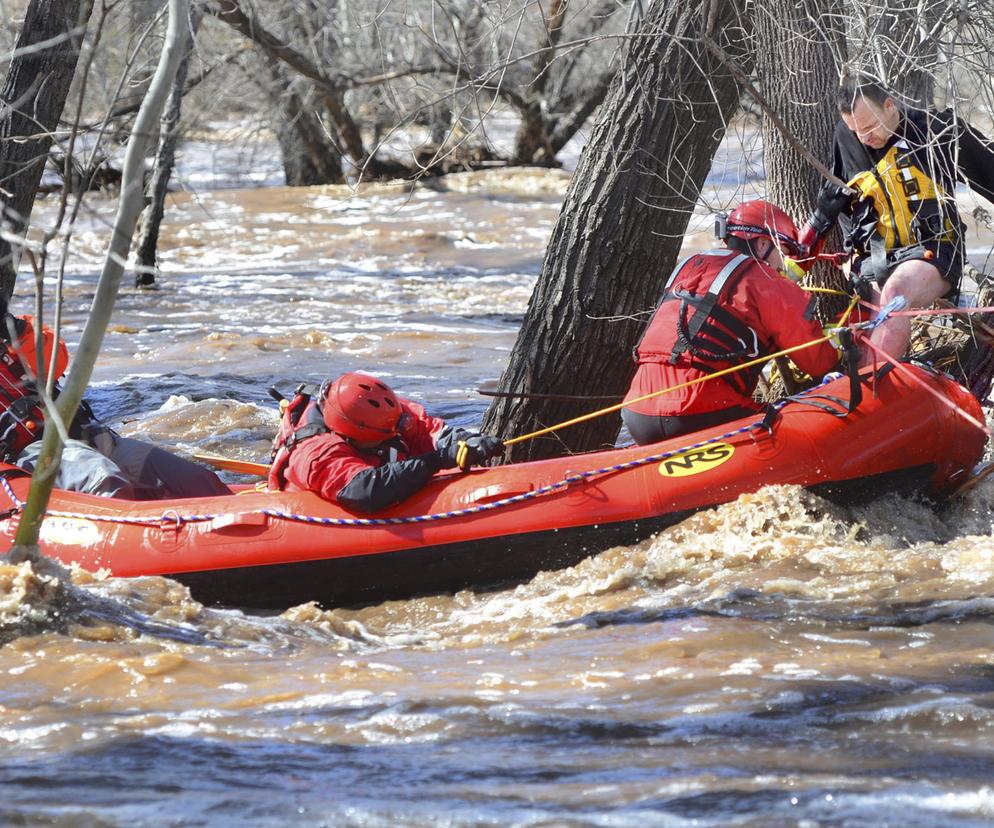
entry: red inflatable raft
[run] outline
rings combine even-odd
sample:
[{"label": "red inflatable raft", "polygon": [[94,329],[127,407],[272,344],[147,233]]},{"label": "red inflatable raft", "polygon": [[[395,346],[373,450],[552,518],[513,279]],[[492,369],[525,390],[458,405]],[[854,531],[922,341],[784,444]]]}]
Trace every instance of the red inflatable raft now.
[{"label": "red inflatable raft", "polygon": [[[282,608],[314,599],[326,605],[356,604],[525,579],[540,570],[565,567],[612,545],[633,543],[703,507],[722,503],[767,484],[800,484],[828,497],[852,499],[894,490],[923,490],[937,495],[963,481],[981,457],[987,435],[968,419],[983,420],[980,406],[968,391],[943,375],[907,365],[876,378],[863,376],[863,400],[854,412],[843,415],[850,391],[849,378],[836,379],[786,403],[768,431],[754,417],[652,446],[633,447],[439,476],[419,494],[372,519],[348,512],[311,494],[244,491],[226,497],[133,503],[56,490],[40,535],[43,552],[62,561],[120,576],[165,575],[187,583],[198,601],[244,607]],[[0,531],[11,541],[30,480],[9,466],[2,482]]]}]

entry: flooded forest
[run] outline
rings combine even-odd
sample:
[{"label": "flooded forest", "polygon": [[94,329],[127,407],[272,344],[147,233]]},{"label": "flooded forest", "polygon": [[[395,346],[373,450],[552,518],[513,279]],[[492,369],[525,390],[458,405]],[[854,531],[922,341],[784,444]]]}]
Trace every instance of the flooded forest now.
[{"label": "flooded forest", "polygon": [[[637,368],[632,355],[680,262],[717,247],[714,218],[760,198],[776,204],[803,229],[825,183],[840,183],[833,150],[839,78],[857,72],[886,86],[902,111],[940,112],[994,158],[994,21],[987,0],[374,0],[0,0],[0,294],[6,310],[0,407],[17,410],[6,369],[34,388],[30,413],[17,420],[36,454],[33,479],[7,443],[0,480],[0,824],[32,826],[922,826],[980,827],[994,823],[994,477],[989,477],[993,335],[994,176],[952,174],[964,266],[959,298],[914,306],[910,353],[864,373],[860,407],[847,412],[858,366],[813,381],[781,356],[756,373],[758,420],[655,447],[637,445],[618,413]],[[277,431],[299,387],[328,399],[330,382],[356,371],[453,428],[501,438],[501,449],[469,469],[454,459],[405,502],[368,514],[277,488],[269,474]],[[57,485],[45,469],[72,468],[79,412],[114,433],[216,473],[223,496],[132,500]],[[821,260],[799,281],[826,342],[856,305],[851,249],[834,229]],[[323,570],[322,543],[342,531],[351,569]],[[778,443],[790,422],[824,436]],[[514,548],[514,577],[491,577],[494,565]],[[237,600],[248,581],[273,600]],[[279,567],[255,567],[256,556],[279,552]],[[38,338],[17,344],[25,315]],[[633,511],[613,516],[619,493]],[[69,363],[50,353],[61,338]],[[189,555],[212,562],[194,573]]]}]

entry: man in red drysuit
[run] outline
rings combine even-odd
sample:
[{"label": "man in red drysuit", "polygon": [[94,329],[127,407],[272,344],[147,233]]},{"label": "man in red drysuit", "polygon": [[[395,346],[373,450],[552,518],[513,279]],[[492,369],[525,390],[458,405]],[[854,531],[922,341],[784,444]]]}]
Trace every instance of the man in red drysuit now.
[{"label": "man in red drysuit", "polygon": [[[785,212],[764,200],[742,202],[726,219],[719,217],[718,234],[726,247],[689,256],[672,272],[658,306],[634,352],[638,368],[624,400],[632,400],[821,337],[823,329],[814,314],[816,300],[780,273],[785,256],[800,255],[795,224]],[[621,416],[637,444],[648,444],[747,416],[762,409],[752,398],[760,373],[760,365],[627,405]],[[819,377],[835,368],[840,358],[833,345],[823,342],[790,355],[798,366],[812,376]]]},{"label": "man in red drysuit", "polygon": [[449,427],[443,420],[428,415],[422,406],[397,396],[384,382],[366,374],[352,372],[325,383],[313,394],[303,387],[286,407],[276,439],[269,478],[269,488],[313,492],[355,511],[372,513],[404,500],[424,486],[438,470],[459,467],[464,470],[501,454],[505,446],[500,439]]}]

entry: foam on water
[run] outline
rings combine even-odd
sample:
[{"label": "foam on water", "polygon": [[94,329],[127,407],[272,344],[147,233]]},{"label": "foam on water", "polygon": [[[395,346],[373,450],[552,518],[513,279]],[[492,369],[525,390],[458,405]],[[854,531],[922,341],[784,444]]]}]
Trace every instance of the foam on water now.
[{"label": "foam on water", "polygon": [[[303,605],[274,616],[202,607],[179,584],[163,578],[113,579],[102,573],[52,573],[29,563],[0,568],[0,786],[0,821],[138,824],[169,814],[183,824],[675,825],[882,824],[880,816],[900,812],[902,826],[990,822],[991,618],[994,614],[994,482],[988,481],[945,508],[897,497],[841,507],[794,487],[770,487],[692,517],[637,545],[613,549],[510,589],[419,598],[352,610]],[[169,209],[159,290],[123,291],[89,400],[120,431],[181,450],[267,461],[277,410],[266,393],[357,367],[383,375],[394,387],[460,424],[475,425],[489,401],[473,391],[501,374],[567,183],[561,172],[533,170],[453,175],[429,189],[389,185],[177,195]],[[111,210],[99,207],[78,228],[66,289],[67,337],[72,348],[88,309]],[[719,175],[707,198],[726,199]],[[729,158],[735,177],[757,172]],[[176,767],[183,767],[182,796],[176,796]]]}]

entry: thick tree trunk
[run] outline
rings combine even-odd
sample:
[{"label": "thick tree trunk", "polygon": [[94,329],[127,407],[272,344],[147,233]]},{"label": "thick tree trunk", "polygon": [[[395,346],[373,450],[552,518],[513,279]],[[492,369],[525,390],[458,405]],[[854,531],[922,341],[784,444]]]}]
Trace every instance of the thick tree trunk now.
[{"label": "thick tree trunk", "polygon": [[[77,65],[81,40],[92,8],[92,0],[30,0],[15,47],[15,52],[0,96],[0,224],[7,233],[23,238],[27,227],[55,128],[61,115]],[[15,285],[20,246],[0,237],[0,310],[5,309]]]},{"label": "thick tree trunk", "polygon": [[[767,199],[783,208],[802,226],[815,206],[815,198],[823,177],[797,149],[802,146],[831,169],[833,131],[838,117],[834,99],[839,77],[838,56],[845,54],[845,44],[841,38],[832,42],[831,29],[823,26],[823,22],[842,19],[844,8],[840,0],[765,0],[754,11],[756,68],[764,100],[778,116],[788,135],[775,125],[768,116],[764,116],[762,130]],[[840,270],[826,264],[817,266],[812,275],[814,283],[841,290],[845,288],[845,278]],[[846,305],[844,299],[822,302],[826,316],[834,315]],[[829,248],[838,249],[838,238],[829,240]]]},{"label": "thick tree trunk", "polygon": [[175,151],[179,136],[178,130],[185,85],[194,41],[203,13],[197,8],[191,13],[190,30],[182,46],[183,56],[174,79],[170,96],[160,122],[159,142],[149,188],[149,202],[141,216],[136,244],[136,258],[135,287],[148,287],[155,284],[157,265],[157,247],[160,227],[164,214],[166,196],[175,161]]},{"label": "thick tree trunk", "polygon": [[[739,91],[735,82],[702,45],[710,3],[697,0],[653,3],[640,30],[631,38],[621,60],[621,66],[582,155],[546,253],[545,262],[500,386],[503,391],[571,395],[623,395],[635,370],[630,354],[641,327],[634,315],[653,310],[667,275],[675,264],[692,211],[728,121],[738,108]],[[495,401],[487,412],[483,429],[507,438],[570,419],[597,406],[561,400],[506,398]],[[516,461],[613,445],[620,425],[617,413],[513,446],[508,455]],[[725,49],[743,61],[741,22],[734,2],[718,2],[712,27]]]},{"label": "thick tree trunk", "polygon": [[283,105],[283,116],[276,125],[276,132],[281,151],[286,184],[290,186],[306,186],[344,183],[344,178],[340,157],[333,146],[328,143],[324,136],[321,123],[311,108],[306,107],[298,95],[288,93]]},{"label": "thick tree trunk", "polygon": [[341,151],[332,143],[313,105],[307,102],[312,96],[298,91],[304,83],[298,80],[279,61],[262,56],[270,79],[264,86],[272,105],[275,122],[274,127],[281,150],[286,184],[290,186],[305,186],[344,183]]},{"label": "thick tree trunk", "polygon": [[844,44],[828,42],[816,22],[842,10],[837,0],[765,0],[754,13],[756,68],[763,97],[779,117],[790,136],[786,136],[766,117],[762,120],[763,152],[766,175],[766,197],[789,213],[801,225],[811,212],[822,176],[797,150],[797,145],[805,147],[831,169],[833,131],[838,117],[835,105],[835,91],[838,86],[839,70],[835,59]]}]

